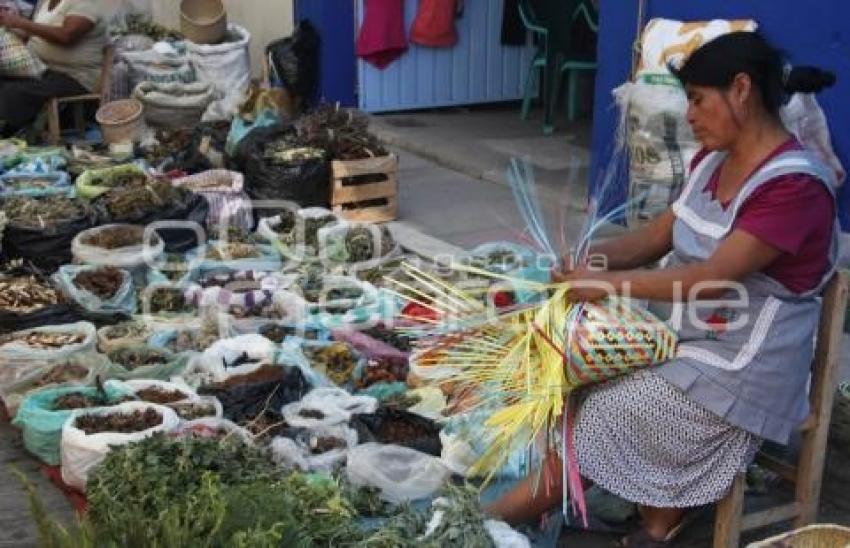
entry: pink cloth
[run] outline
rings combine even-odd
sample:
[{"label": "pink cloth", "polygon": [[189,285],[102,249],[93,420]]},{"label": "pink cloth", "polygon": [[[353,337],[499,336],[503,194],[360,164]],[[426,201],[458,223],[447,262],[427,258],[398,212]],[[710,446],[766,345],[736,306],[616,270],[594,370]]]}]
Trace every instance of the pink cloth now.
[{"label": "pink cloth", "polygon": [[364,21],[357,40],[356,49],[357,55],[380,69],[384,69],[406,52],[408,45],[404,25],[404,0],[365,0],[365,8]]},{"label": "pink cloth", "polygon": [[[830,267],[829,252],[836,213],[834,199],[823,184],[810,175],[794,174],[775,178],[754,191],[741,206],[733,228],[743,230],[783,252],[781,256],[762,272],[796,293],[801,293],[815,288]],[[802,149],[802,145],[794,137],[779,147],[755,169],[751,176],[767,162],[786,151]],[[719,167],[703,190],[716,199],[720,173]],[[693,168],[708,154],[702,150],[692,161]],[[730,203],[722,203],[725,209]]]},{"label": "pink cloth", "polygon": [[422,46],[438,48],[443,47],[452,47],[457,43],[458,37],[455,22],[458,11],[458,0],[420,0],[419,9],[411,31],[410,40],[414,43]]}]

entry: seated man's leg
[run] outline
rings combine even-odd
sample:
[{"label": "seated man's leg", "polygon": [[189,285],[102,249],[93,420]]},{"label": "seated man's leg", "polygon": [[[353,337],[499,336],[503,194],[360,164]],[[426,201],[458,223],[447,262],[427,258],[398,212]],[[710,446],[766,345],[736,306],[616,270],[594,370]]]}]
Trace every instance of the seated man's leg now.
[{"label": "seated man's leg", "polygon": [[48,70],[40,79],[6,79],[0,80],[0,131],[5,135],[12,135],[33,122],[49,99],[56,97],[62,97],[89,93],[86,89],[72,78],[54,71]]}]

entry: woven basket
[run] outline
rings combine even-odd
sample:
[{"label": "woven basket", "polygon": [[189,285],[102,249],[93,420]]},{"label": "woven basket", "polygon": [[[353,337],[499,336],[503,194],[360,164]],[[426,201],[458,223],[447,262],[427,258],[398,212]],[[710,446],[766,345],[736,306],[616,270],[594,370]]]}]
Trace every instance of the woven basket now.
[{"label": "woven basket", "polygon": [[125,99],[108,103],[97,110],[96,119],[101,128],[104,142],[111,144],[132,142],[138,138],[142,127],[144,106],[136,99]]},{"label": "woven basket", "polygon": [[197,44],[216,44],[222,41],[227,31],[227,13],[221,0],[181,0],[181,31],[188,40]]},{"label": "woven basket", "polygon": [[749,544],[747,548],[847,548],[850,544],[850,528],[833,525],[812,525],[758,542]]},{"label": "woven basket", "polygon": [[835,398],[830,429],[830,444],[836,447],[844,449],[850,449],[850,382],[845,382],[839,385]]}]

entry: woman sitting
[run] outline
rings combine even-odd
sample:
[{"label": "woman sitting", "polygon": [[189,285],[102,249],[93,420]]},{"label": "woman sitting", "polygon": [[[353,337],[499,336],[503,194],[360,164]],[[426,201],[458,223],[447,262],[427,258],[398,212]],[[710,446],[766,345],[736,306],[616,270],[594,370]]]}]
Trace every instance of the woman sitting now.
[{"label": "woman sitting", "polygon": [[[595,246],[590,253],[607,258],[607,272],[579,268],[557,276],[572,283],[572,300],[597,300],[613,292],[650,300],[652,310],[678,330],[680,340],[676,358],[661,366],[597,388],[586,395],[576,420],[574,439],[581,475],[603,488],[639,505],[644,527],[622,541],[625,546],[664,546],[676,535],[687,510],[723,499],[737,474],[750,464],[764,439],[784,444],[807,415],[807,386],[820,307],[818,297],[834,271],[836,256],[836,211],[833,173],[784,128],[778,111],[790,92],[817,91],[835,82],[832,75],[812,68],[784,71],[780,55],[757,33],[732,33],[700,47],[675,74],[685,87],[689,101],[688,120],[704,149],[695,158],[686,188],[671,208],[642,230]],[[513,523],[531,520],[562,501],[560,458],[553,454],[547,459],[540,488],[532,477],[488,509],[493,514]],[[669,260],[662,270],[641,270],[667,256]]]},{"label": "woman sitting", "polygon": [[37,7],[32,21],[8,11],[0,14],[0,26],[11,29],[28,38],[29,48],[48,65],[48,69],[40,79],[0,79],[0,130],[5,135],[14,134],[29,125],[36,117],[46,102],[52,98],[94,93],[98,92],[106,37],[105,5],[99,0],[42,0]]}]

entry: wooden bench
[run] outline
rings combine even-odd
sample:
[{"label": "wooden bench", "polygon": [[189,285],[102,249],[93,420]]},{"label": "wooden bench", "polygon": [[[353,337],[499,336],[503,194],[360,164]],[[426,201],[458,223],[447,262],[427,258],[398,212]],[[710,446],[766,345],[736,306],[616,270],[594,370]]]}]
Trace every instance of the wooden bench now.
[{"label": "wooden bench", "polygon": [[46,141],[52,145],[59,145],[62,140],[61,115],[63,108],[67,105],[73,108],[75,130],[84,133],[86,124],[84,108],[88,105],[101,105],[110,101],[112,82],[112,73],[114,61],[114,50],[111,46],[104,49],[104,56],[99,85],[101,93],[95,93],[72,96],[51,98],[45,106],[44,115],[46,119]]},{"label": "wooden bench", "polygon": [[837,385],[845,315],[847,308],[850,276],[843,272],[835,275],[825,290],[812,370],[810,397],[810,415],[799,429],[802,437],[801,451],[796,465],[787,463],[763,453],[759,454],[756,461],[763,467],[774,472],[781,478],[794,484],[795,490],[794,501],[752,513],[744,513],[744,497],[746,485],[745,473],[738,475],[726,497],[718,503],[715,520],[713,547],[718,548],[739,548],[741,533],[792,520],[794,528],[800,528],[813,523],[817,518],[831,415]]}]

